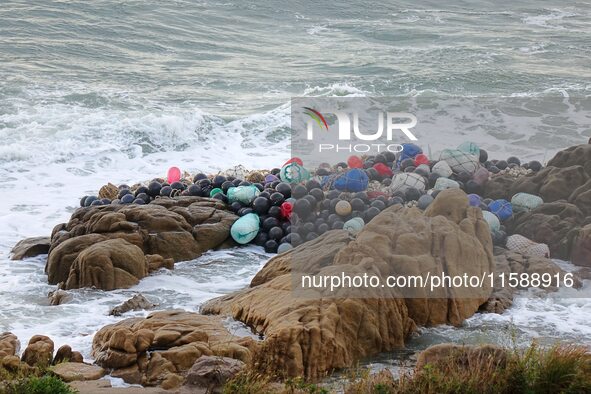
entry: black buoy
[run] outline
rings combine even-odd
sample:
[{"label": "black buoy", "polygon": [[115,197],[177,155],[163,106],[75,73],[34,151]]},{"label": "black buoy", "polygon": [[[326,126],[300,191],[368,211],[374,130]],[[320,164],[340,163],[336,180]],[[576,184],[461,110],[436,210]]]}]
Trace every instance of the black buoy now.
[{"label": "black buoy", "polygon": [[160,191],[162,187],[161,183],[160,183],[156,181],[152,181],[148,186],[148,190],[147,194],[153,198],[159,195],[160,195]]},{"label": "black buoy", "polygon": [[418,189],[411,187],[405,191],[405,200],[408,201],[416,201],[420,198],[421,194],[421,193]]},{"label": "black buoy", "polygon": [[89,197],[87,196],[83,196],[80,200],[80,207],[85,207],[85,200]]},{"label": "black buoy", "polygon": [[292,194],[292,190],[290,184],[284,182],[280,182],[275,186],[275,190],[283,195],[285,199],[290,198]]},{"label": "black buoy", "polygon": [[203,196],[201,187],[196,184],[193,184],[189,186],[188,191],[188,192],[190,196]]},{"label": "black buoy", "polygon": [[488,159],[488,154],[486,150],[482,149],[480,149],[479,160],[480,163],[485,163]]},{"label": "black buoy", "polygon": [[272,239],[278,242],[283,238],[284,234],[283,230],[278,226],[274,226],[276,227],[272,227],[268,232],[269,239]]},{"label": "black buoy", "polygon": [[530,161],[528,164],[529,169],[533,171],[533,172],[537,172],[541,170],[542,168],[542,164],[538,161]]},{"label": "black buoy", "polygon": [[276,253],[277,251],[278,245],[277,241],[271,239],[264,243],[264,249],[266,253]]},{"label": "black buoy", "polygon": [[117,197],[120,199],[125,195],[130,194],[132,194],[131,190],[127,189],[120,189]]},{"label": "black buoy", "polygon": [[256,197],[252,203],[252,208],[253,206],[254,211],[260,215],[262,214],[266,214],[271,206],[271,202],[268,198],[262,197]]},{"label": "black buoy", "polygon": [[305,186],[301,185],[297,184],[299,185],[295,185],[292,189],[292,197],[298,199],[302,198],[307,195],[308,191]]},{"label": "black buoy", "polygon": [[206,175],[202,173],[199,173],[195,175],[193,179],[193,182],[196,183],[201,180],[206,179],[207,179],[207,177]]},{"label": "black buoy", "polygon": [[120,199],[122,204],[129,204],[134,202],[135,198],[132,194],[126,194]]}]

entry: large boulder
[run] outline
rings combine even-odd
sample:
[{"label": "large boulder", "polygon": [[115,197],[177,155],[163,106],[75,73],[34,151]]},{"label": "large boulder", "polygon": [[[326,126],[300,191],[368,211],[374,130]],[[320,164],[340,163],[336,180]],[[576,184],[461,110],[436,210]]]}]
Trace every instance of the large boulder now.
[{"label": "large boulder", "polygon": [[[177,197],[158,199],[147,205],[128,205],[116,204],[104,206],[94,206],[76,209],[68,223],[56,226],[52,234],[46,270],[50,284],[57,284],[68,280],[72,266],[82,252],[88,248],[102,242],[115,239],[122,240],[137,247],[146,255],[155,255],[165,261],[172,258],[173,262],[192,259],[209,250],[223,245],[230,235],[230,229],[237,216],[227,210],[225,204],[218,200],[198,197]],[[110,258],[103,258],[102,261],[108,262]]]},{"label": "large boulder", "polygon": [[146,318],[132,318],[104,327],[98,331],[93,340],[93,355],[98,365],[113,370],[112,376],[121,377],[129,383],[148,385],[165,385],[176,386],[181,383],[180,377],[184,376],[198,358],[204,355],[229,357],[245,362],[250,359],[252,351],[257,347],[257,343],[250,337],[238,337],[231,335],[224,326],[221,318],[214,316],[205,316],[190,312],[178,311],[153,312]]},{"label": "large boulder", "polygon": [[104,369],[98,366],[72,362],[63,362],[50,368],[50,371],[62,380],[66,382],[96,380],[101,378],[107,373]]},{"label": "large boulder", "polygon": [[52,362],[53,365],[55,365],[66,362],[79,363],[83,363],[83,357],[81,353],[73,350],[70,346],[66,344],[67,345],[63,345],[57,350]]},{"label": "large boulder", "polygon": [[241,361],[227,357],[205,356],[201,356],[193,365],[187,374],[184,388],[191,393],[193,388],[200,389],[206,388],[207,392],[220,392],[224,384],[238,374],[244,368],[245,364]]},{"label": "large boulder", "polygon": [[49,337],[41,335],[35,335],[30,340],[21,358],[21,360],[31,366],[47,367],[52,363],[54,348],[54,343]]},{"label": "large boulder", "polygon": [[571,257],[574,264],[582,266],[591,267],[591,223],[582,228],[576,233],[573,244],[573,249]]},{"label": "large boulder", "polygon": [[289,376],[304,376],[315,379],[336,368],[346,368],[363,358],[402,347],[417,325],[451,324],[458,325],[477,310],[490,296],[492,289],[485,286],[475,293],[459,293],[454,289],[437,288],[433,293],[427,289],[412,289],[409,294],[395,288],[336,289],[333,293],[326,288],[305,289],[301,285],[303,276],[376,275],[383,280],[390,275],[425,275],[428,271],[432,274],[479,274],[493,271],[492,241],[488,227],[479,210],[469,206],[466,194],[458,189],[440,192],[425,214],[416,208],[390,207],[374,218],[354,239],[340,231],[327,232],[312,243],[313,254],[307,251],[308,243],[271,259],[249,288],[208,302],[201,308],[204,313],[228,315],[247,324],[264,337],[261,352],[257,353],[256,365],[268,371],[281,371]]},{"label": "large boulder", "polygon": [[121,239],[110,239],[90,246],[78,254],[71,267],[65,287],[67,289],[73,289],[85,287],[93,287],[105,290],[111,290],[132,287],[148,274],[148,264],[143,252],[139,247]]},{"label": "large boulder", "polygon": [[552,202],[560,200],[565,200],[575,205],[586,215],[591,215],[591,143],[571,147],[557,153],[548,163],[547,167],[537,173],[533,173],[518,179],[511,188],[512,195],[518,192],[526,192],[541,196],[545,202]]},{"label": "large boulder", "polygon": [[32,257],[43,254],[48,254],[50,247],[50,237],[30,237],[32,238],[27,238],[20,241],[15,245],[11,251],[12,256],[11,257],[12,260],[22,260],[23,258]]},{"label": "large boulder", "polygon": [[568,200],[573,191],[583,185],[589,180],[589,176],[585,171],[584,167],[580,165],[574,165],[567,167],[561,168],[549,166],[536,173],[529,174],[518,179],[512,186],[511,193],[513,195],[520,192],[528,193],[542,197],[545,202],[552,202],[560,200]]},{"label": "large boulder", "polygon": [[20,350],[20,342],[17,337],[17,336],[9,332],[5,332],[0,335],[0,359],[5,358],[3,357],[13,356],[17,355]]},{"label": "large boulder", "polygon": [[514,219],[510,231],[515,234],[520,234],[535,242],[547,244],[551,253],[551,257],[569,260],[572,249],[572,241],[579,228],[585,222],[585,216],[577,206],[560,200],[559,202],[545,203],[531,211],[517,214]]}]

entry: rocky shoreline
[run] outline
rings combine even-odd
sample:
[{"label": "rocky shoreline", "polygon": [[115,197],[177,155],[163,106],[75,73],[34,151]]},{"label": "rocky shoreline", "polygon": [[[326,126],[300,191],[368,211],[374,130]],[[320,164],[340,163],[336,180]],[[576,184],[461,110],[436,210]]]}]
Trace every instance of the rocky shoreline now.
[{"label": "rocky shoreline", "polygon": [[[194,259],[209,250],[233,247],[246,242],[236,234],[238,222],[255,214],[258,232],[248,240],[272,252],[281,252],[267,262],[247,288],[205,303],[199,312],[157,311],[144,318],[131,318],[100,328],[93,340],[94,365],[83,364],[80,354],[62,346],[55,355],[51,338],[34,336],[19,359],[20,341],[10,333],[0,335],[0,363],[5,369],[46,368],[64,380],[95,380],[107,374],[133,384],[171,389],[222,384],[244,368],[281,379],[300,377],[315,382],[335,370],[350,368],[362,359],[403,347],[417,328],[445,324],[457,326],[475,313],[501,313],[511,305],[514,292],[529,286],[514,288],[487,286],[471,297],[451,289],[405,297],[395,289],[355,296],[318,294],[310,297],[294,297],[293,279],[295,271],[319,275],[340,272],[394,275],[448,272],[527,274],[565,274],[549,257],[564,259],[582,267],[591,267],[591,143],[562,150],[542,168],[510,159],[489,161],[485,151],[450,150],[448,160],[431,161],[419,150],[397,158],[375,157],[324,168],[304,177],[302,164],[292,160],[277,171],[242,173],[243,178],[224,175],[186,177],[131,187],[105,186],[97,196],[85,197],[68,222],[55,227],[50,238],[26,239],[14,247],[13,260],[48,253],[46,269],[49,284],[57,285],[51,305],[67,302],[69,290],[90,287],[105,290],[129,288],[158,269],[173,269],[176,262]],[[228,316],[247,325],[260,339],[232,335],[221,321]],[[150,303],[137,299],[114,312],[120,314],[135,308],[151,308]],[[244,201],[231,196],[250,190],[253,195]],[[286,166],[291,172],[292,184],[285,183]],[[216,383],[216,370],[228,372]],[[580,285],[580,278],[574,276],[573,287]],[[360,180],[365,184],[362,192],[357,190]],[[460,154],[466,161],[455,161]]]}]

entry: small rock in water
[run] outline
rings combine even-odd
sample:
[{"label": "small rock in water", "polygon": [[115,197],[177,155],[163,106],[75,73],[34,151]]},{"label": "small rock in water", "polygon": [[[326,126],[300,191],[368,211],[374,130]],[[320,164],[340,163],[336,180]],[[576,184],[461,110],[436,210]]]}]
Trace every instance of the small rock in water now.
[{"label": "small rock in water", "polygon": [[148,300],[141,294],[136,294],[131,298],[123,303],[115,307],[110,311],[109,315],[115,316],[119,316],[129,311],[145,310],[154,308],[157,305],[152,303]]}]

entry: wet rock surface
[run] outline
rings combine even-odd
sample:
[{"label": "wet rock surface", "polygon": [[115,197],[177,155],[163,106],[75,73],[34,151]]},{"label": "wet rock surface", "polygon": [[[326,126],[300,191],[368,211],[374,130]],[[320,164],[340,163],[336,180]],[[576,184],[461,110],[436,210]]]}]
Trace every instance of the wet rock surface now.
[{"label": "wet rock surface", "polygon": [[32,257],[43,254],[47,254],[49,251],[51,242],[50,237],[30,237],[32,238],[27,238],[20,241],[15,245],[11,251],[12,256],[11,257],[12,260],[21,260],[25,258]]},{"label": "wet rock surface", "polygon": [[[248,289],[210,301],[203,306],[203,313],[229,315],[245,323],[264,336],[263,351],[266,359],[259,362],[294,377],[301,375],[314,379],[335,368],[348,367],[361,358],[402,347],[417,325],[453,324],[457,325],[477,311],[480,305],[486,301],[492,289],[485,289],[485,294],[468,300],[455,299],[453,292],[442,291],[437,295],[416,293],[413,298],[402,299],[401,293],[394,289],[379,293],[366,289],[365,298],[317,294],[312,298],[294,296],[292,289],[292,275],[288,271],[288,253],[297,259],[293,264],[305,259],[305,252],[295,250],[271,259]],[[304,272],[336,273],[345,271],[349,274],[369,272],[381,275],[412,274],[422,270],[439,272],[444,268],[449,272],[461,271],[492,270],[493,260],[490,234],[479,210],[469,207],[466,194],[459,190],[449,190],[439,194],[425,214],[415,208],[408,209],[400,206],[388,208],[376,217],[352,240],[347,240],[340,232],[319,237],[319,245],[324,243],[326,253],[317,255],[318,266],[310,266],[308,261],[304,262]],[[330,244],[335,239],[337,247]]]},{"label": "wet rock surface", "polygon": [[147,205],[113,205],[79,208],[72,216],[68,223],[56,226],[52,235],[46,270],[50,284],[65,283],[65,288],[94,287],[109,290],[131,286],[150,272],[162,268],[172,268],[174,262],[196,258],[204,252],[222,245],[229,236],[230,227],[237,217],[225,209],[225,205],[217,200],[197,197],[178,197],[174,199],[166,198],[158,199]]},{"label": "wet rock surface", "polygon": [[127,319],[115,324],[106,326],[97,332],[93,340],[93,355],[96,360],[96,364],[113,371],[111,375],[123,378],[126,382],[152,386],[156,385],[176,387],[182,383],[186,374],[200,356],[223,356],[246,362],[250,359],[252,351],[259,345],[250,337],[242,338],[231,335],[223,325],[221,318],[214,316],[206,316],[195,313],[182,311],[154,312],[146,318],[135,318]]}]

